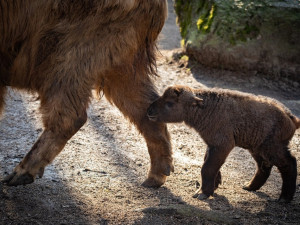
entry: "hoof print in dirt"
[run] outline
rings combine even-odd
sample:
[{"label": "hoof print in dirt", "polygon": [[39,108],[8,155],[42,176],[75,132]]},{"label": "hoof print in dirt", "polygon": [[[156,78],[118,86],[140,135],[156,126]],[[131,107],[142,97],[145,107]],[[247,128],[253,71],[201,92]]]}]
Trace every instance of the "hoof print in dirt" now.
[{"label": "hoof print in dirt", "polygon": [[15,171],[4,178],[3,183],[5,183],[9,186],[13,186],[24,185],[29,184],[34,182],[34,180],[33,176],[28,173],[20,175],[17,175],[17,174]]}]

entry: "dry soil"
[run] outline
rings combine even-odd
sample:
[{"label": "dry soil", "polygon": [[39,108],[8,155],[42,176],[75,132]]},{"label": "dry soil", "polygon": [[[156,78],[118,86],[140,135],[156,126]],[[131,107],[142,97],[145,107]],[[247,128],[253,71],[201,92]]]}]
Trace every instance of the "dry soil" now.
[{"label": "dry soil", "polygon": [[[10,187],[0,184],[0,224],[200,224],[300,224],[300,186],[298,185],[294,199],[290,204],[281,204],[275,201],[279,196],[282,182],[279,172],[275,167],[266,184],[258,192],[249,192],[242,189],[243,184],[249,181],[255,172],[255,164],[247,150],[235,147],[222,168],[223,183],[212,198],[202,201],[191,198],[201,182],[200,173],[206,146],[196,132],[188,128],[183,124],[172,124],[168,126],[172,137],[175,171],[161,188],[155,189],[144,188],[140,185],[146,177],[149,166],[149,157],[144,139],[116,108],[108,103],[104,97],[100,99],[93,99],[88,111],[88,122],[68,143],[62,152],[46,170],[43,178],[37,180],[32,184],[24,186]],[[296,115],[300,117],[300,84],[286,80],[273,80],[255,73],[249,74],[205,68],[181,57],[180,38],[171,1],[168,2],[170,14],[160,38],[159,48],[161,53],[158,63],[159,78],[155,81],[161,94],[167,85],[182,84],[198,87],[202,86],[227,88],[270,96],[279,100],[291,109]],[[38,112],[39,102],[34,95],[10,90],[6,100],[7,106],[3,118],[0,123],[0,179],[10,172],[30,149],[42,131],[41,117]],[[291,142],[291,151],[298,161],[298,171],[300,171],[300,130],[298,130]],[[298,172],[297,185],[300,177]]]}]

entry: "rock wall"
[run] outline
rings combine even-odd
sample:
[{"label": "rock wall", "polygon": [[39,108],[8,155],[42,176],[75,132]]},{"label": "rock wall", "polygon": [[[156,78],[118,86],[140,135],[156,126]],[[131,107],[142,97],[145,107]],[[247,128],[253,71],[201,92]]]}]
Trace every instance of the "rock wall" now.
[{"label": "rock wall", "polygon": [[286,77],[290,79],[300,81],[300,1],[298,0],[233,0],[175,0],[175,10],[177,14],[182,38],[182,44],[185,48],[187,53],[192,56],[201,63],[210,66],[233,70],[254,71],[270,75],[274,77]]}]

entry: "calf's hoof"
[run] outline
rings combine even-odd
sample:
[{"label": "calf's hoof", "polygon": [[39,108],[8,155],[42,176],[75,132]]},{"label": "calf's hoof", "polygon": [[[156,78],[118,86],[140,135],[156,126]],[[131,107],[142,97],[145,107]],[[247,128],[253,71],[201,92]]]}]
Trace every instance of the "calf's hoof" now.
[{"label": "calf's hoof", "polygon": [[4,178],[3,183],[5,183],[9,186],[13,186],[24,185],[29,184],[34,182],[34,178],[31,174],[27,173],[23,174],[17,174],[17,172],[13,172]]},{"label": "calf's hoof", "polygon": [[200,200],[204,200],[209,198],[209,195],[203,194],[201,189],[198,189],[192,197],[195,198],[199,199]]},{"label": "calf's hoof", "polygon": [[279,203],[290,203],[292,201],[293,197],[294,196],[289,197],[291,196],[280,196],[280,198],[278,200]]},{"label": "calf's hoof", "polygon": [[197,199],[202,200],[208,199],[209,197],[209,196],[203,193],[201,193],[197,198]]},{"label": "calf's hoof", "polygon": [[249,186],[244,186],[241,188],[248,191],[252,191],[250,187],[249,189]]},{"label": "calf's hoof", "polygon": [[195,194],[194,193],[193,198],[196,198],[200,200],[204,200],[209,198],[209,196],[203,193],[199,194]]},{"label": "calf's hoof", "polygon": [[241,188],[248,191],[255,191],[258,189],[251,187],[251,185],[245,185]]}]

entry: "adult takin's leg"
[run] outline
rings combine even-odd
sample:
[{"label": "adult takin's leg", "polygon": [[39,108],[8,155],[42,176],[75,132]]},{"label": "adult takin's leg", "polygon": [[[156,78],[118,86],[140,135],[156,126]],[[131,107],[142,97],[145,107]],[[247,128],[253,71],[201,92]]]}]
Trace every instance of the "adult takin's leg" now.
[{"label": "adult takin's leg", "polygon": [[[24,158],[16,167],[13,172],[4,179],[4,182],[10,186],[25,185],[33,182],[37,175],[42,178],[45,166],[52,162],[55,157],[59,154],[67,142],[80,128],[87,121],[86,107],[89,99],[80,99],[77,93],[69,90],[61,89],[56,94],[48,95],[52,98],[45,100],[42,95],[41,104],[41,111],[43,115],[44,131],[27,155]],[[74,96],[78,97],[76,101]],[[70,99],[74,100],[71,103]]]},{"label": "adult takin's leg", "polygon": [[252,155],[256,162],[257,166],[256,172],[254,176],[248,185],[244,186],[243,189],[250,191],[255,191],[259,189],[263,186],[270,175],[272,168],[273,165],[267,162],[261,157],[258,155],[252,154]]},{"label": "adult takin's leg", "polygon": [[0,117],[1,119],[1,115],[4,108],[5,102],[4,98],[5,100],[6,88],[5,86],[1,86],[1,83],[0,85]]},{"label": "adult takin's leg", "polygon": [[289,147],[285,147],[283,153],[274,164],[279,169],[283,181],[281,193],[279,200],[279,201],[284,202],[289,202],[292,200],[296,190],[297,169],[297,165],[296,158],[292,156],[288,148]]},{"label": "adult takin's leg", "polygon": [[209,146],[207,150],[206,160],[205,161],[201,170],[202,184],[201,188],[197,190],[193,197],[202,200],[207,199],[208,197],[213,195],[215,189],[215,185],[218,178],[219,171],[233,147],[233,146],[224,147],[219,147]]},{"label": "adult takin's leg", "polygon": [[169,134],[165,124],[150,121],[147,116],[147,109],[152,102],[158,98],[158,95],[150,78],[146,76],[143,76],[128,74],[116,71],[109,74],[107,74],[103,90],[108,100],[113,102],[125,116],[129,118],[131,122],[135,124],[138,129],[145,138],[150,156],[151,166],[149,171],[148,178],[144,181],[142,185],[148,187],[158,187],[162,185],[170,174],[174,170],[172,162],[172,154]]}]

